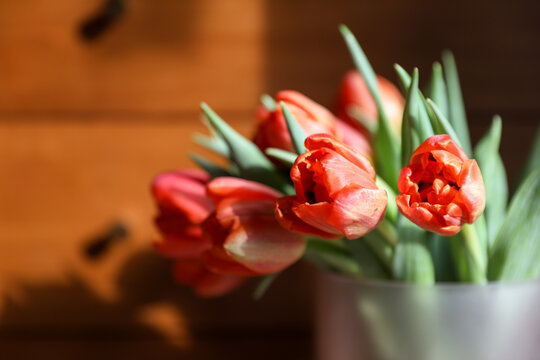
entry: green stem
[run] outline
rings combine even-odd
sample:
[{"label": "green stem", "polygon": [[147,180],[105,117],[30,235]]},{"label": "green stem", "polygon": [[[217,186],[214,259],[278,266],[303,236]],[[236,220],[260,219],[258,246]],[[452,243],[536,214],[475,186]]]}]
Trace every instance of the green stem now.
[{"label": "green stem", "polygon": [[482,284],[486,282],[486,265],[485,256],[482,250],[476,229],[473,224],[467,224],[462,228],[461,237],[468,260],[470,281],[474,283]]}]

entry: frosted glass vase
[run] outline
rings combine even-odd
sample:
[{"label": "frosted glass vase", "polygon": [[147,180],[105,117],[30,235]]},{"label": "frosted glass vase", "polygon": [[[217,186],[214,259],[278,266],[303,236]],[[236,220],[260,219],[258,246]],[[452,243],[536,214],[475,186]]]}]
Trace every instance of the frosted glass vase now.
[{"label": "frosted glass vase", "polygon": [[318,290],[317,315],[317,352],[319,360],[525,360],[540,359],[540,281],[513,283],[495,283],[483,286],[464,284],[438,284],[434,286],[412,285],[399,283],[356,280],[329,274],[321,274]]}]

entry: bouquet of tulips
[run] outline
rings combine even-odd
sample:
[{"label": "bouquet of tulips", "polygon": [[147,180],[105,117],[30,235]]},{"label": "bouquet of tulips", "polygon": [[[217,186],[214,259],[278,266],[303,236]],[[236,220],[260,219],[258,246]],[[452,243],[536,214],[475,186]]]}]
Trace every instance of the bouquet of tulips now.
[{"label": "bouquet of tulips", "polygon": [[197,143],[223,156],[227,165],[217,164],[195,154],[190,156],[201,168],[161,173],[155,179],[151,187],[160,212],[155,221],[164,238],[155,244],[159,252],[176,260],[174,272],[178,282],[192,286],[200,296],[217,296],[233,290],[252,277],[263,277],[255,293],[261,295],[276,276],[303,257],[326,270],[351,276],[427,284],[441,281],[485,283],[489,281],[536,279],[540,273],[540,135],[536,137],[533,150],[511,200],[504,167],[499,154],[501,119],[496,115],[490,128],[475,147],[471,146],[455,62],[451,53],[443,53],[442,64],[435,63],[425,92],[420,91],[418,68],[409,73],[395,64],[401,91],[387,80],[375,74],[357,41],[347,27],[341,25],[340,29],[357,69],[347,73],[343,79],[334,113],[296,91],[281,91],[274,97],[262,95],[255,132],[251,140],[238,133],[205,104],[200,105],[211,136],[197,134],[194,138]]}]

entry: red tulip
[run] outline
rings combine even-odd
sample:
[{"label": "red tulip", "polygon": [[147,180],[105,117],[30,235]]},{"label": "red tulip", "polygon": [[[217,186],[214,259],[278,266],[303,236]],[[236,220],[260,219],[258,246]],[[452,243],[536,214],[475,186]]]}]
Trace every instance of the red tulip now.
[{"label": "red tulip", "polygon": [[225,274],[217,274],[208,270],[201,259],[181,259],[175,263],[174,273],[176,280],[181,284],[191,286],[197,295],[203,297],[213,297],[223,295],[232,291],[245,282],[245,277]]},{"label": "red tulip", "polygon": [[305,242],[302,236],[288,231],[280,227],[274,216],[274,203],[282,194],[262,184],[237,178],[227,177],[215,178],[208,184],[207,189],[208,194],[215,204],[216,210],[203,222],[203,228],[206,236],[210,239],[213,247],[203,255],[207,267],[215,273],[241,275],[245,276],[269,274],[281,271],[295,262],[304,254]]},{"label": "red tulip", "polygon": [[272,112],[263,107],[258,108],[257,115],[259,121],[254,141],[262,150],[272,147],[294,152],[294,148],[289,134],[284,116],[279,102],[284,101],[306,135],[307,136],[319,133],[324,133],[329,134],[369,156],[371,155],[371,148],[368,140],[365,135],[345,124],[334,116],[331,112],[324,107],[298,92],[290,90],[278,92],[275,100],[278,102],[278,106]]},{"label": "red tulip", "polygon": [[291,176],[297,195],[281,198],[276,204],[276,216],[281,225],[286,229],[296,232],[330,239],[345,236],[350,239],[360,237],[376,227],[383,217],[387,203],[386,191],[378,189],[375,183],[375,172],[368,159],[353,149],[337,141],[327,134],[317,134],[306,138],[305,145],[309,152],[299,156],[291,169]]},{"label": "red tulip", "polygon": [[396,199],[397,206],[403,215],[422,228],[443,235],[448,236],[458,233],[464,223],[473,223],[483,212],[485,205],[485,191],[482,177],[479,167],[474,159],[469,159],[462,149],[447,135],[436,135],[429,138],[417,148],[411,157],[409,166],[404,167],[401,171],[398,183],[400,194]]},{"label": "red tulip", "polygon": [[[336,108],[336,114],[337,116],[358,129],[367,132],[348,114],[353,107],[360,112],[367,122],[375,125],[378,120],[378,112],[375,102],[364,81],[360,74],[357,70],[350,70],[344,76],[341,83]],[[400,134],[401,130],[401,125],[405,101],[398,89],[388,80],[378,75],[378,84],[385,112],[392,127],[396,134]]]},{"label": "red tulip", "polygon": [[209,180],[209,176],[204,171],[195,169],[167,172],[159,175],[153,180],[152,191],[160,212],[155,221],[164,239],[155,244],[156,249],[164,255],[174,257],[191,257],[199,255],[210,248],[211,243],[202,236],[201,224],[214,209],[213,203],[206,195],[206,184]]},{"label": "red tulip", "polygon": [[201,225],[215,208],[213,203],[206,193],[206,185],[209,180],[208,174],[201,170],[193,169],[186,169],[178,171],[164,173],[157,176],[152,185],[152,191],[159,208],[160,212],[156,219],[156,223],[164,239],[155,244],[156,250],[164,255],[177,259],[174,271],[175,278],[181,284],[190,285],[199,296],[208,297],[222,295],[233,290],[245,281],[243,277],[225,274],[216,274],[206,268],[202,259],[203,254],[211,249],[212,244],[209,239],[203,236]]}]

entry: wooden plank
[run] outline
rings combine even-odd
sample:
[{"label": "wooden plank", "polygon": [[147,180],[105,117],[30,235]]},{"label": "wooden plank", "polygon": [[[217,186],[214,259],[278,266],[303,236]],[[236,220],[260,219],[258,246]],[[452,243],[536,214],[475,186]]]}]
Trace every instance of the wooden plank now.
[{"label": "wooden plank", "polygon": [[7,0],[0,3],[0,104],[0,111],[47,111],[78,110],[91,111],[129,109],[158,111],[163,110],[193,110],[202,99],[221,109],[246,109],[255,105],[262,90],[263,66],[263,1],[175,0],[152,1],[138,0],[126,0],[126,12],[103,36],[92,43],[84,43],[77,34],[80,24],[98,9],[103,0],[67,0],[58,1],[36,0],[29,1]]}]

